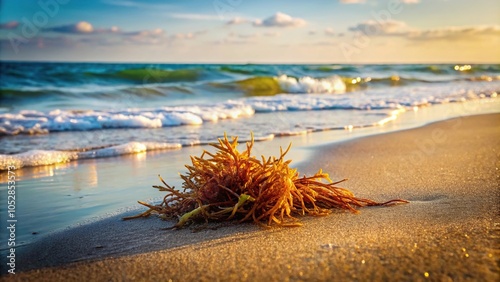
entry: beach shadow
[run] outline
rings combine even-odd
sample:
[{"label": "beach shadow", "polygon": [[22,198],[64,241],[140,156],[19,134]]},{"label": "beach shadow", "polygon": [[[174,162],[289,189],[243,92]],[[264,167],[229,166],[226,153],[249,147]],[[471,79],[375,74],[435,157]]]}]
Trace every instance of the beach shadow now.
[{"label": "beach shadow", "polygon": [[59,232],[46,235],[33,243],[19,248],[17,258],[16,271],[22,272],[30,270],[48,267],[60,266],[76,262],[98,260],[107,257],[117,257],[156,251],[163,251],[211,241],[215,244],[220,244],[224,242],[224,238],[228,237],[232,240],[240,240],[258,235],[259,233],[268,230],[251,223],[240,224],[236,221],[232,221],[220,223],[198,223],[186,228],[174,230],[165,228],[173,226],[176,222],[162,220],[153,216],[149,218],[141,218],[124,221],[122,217],[136,214],[136,212],[128,212],[97,221],[63,230]]}]

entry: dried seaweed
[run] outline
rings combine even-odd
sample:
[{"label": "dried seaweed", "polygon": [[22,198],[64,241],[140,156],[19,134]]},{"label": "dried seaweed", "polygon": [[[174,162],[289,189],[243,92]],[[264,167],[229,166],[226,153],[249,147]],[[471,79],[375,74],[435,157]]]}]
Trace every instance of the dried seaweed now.
[{"label": "dried seaweed", "polygon": [[179,176],[184,180],[182,192],[169,185],[159,176],[164,186],[152,186],[167,193],[159,205],[152,205],[138,201],[149,209],[139,215],[124,218],[128,219],[148,216],[152,214],[157,214],[166,219],[179,219],[174,228],[181,227],[197,219],[213,220],[218,221],[236,219],[241,222],[250,221],[266,226],[270,226],[274,223],[284,226],[297,226],[301,225],[294,216],[307,214],[314,215],[325,215],[335,208],[345,209],[357,213],[356,207],[371,206],[387,206],[408,201],[398,199],[380,203],[366,199],[356,197],[348,190],[335,186],[345,180],[333,182],[328,175],[320,170],[314,175],[309,177],[299,177],[298,171],[289,166],[291,160],[285,160],[285,156],[290,149],[291,145],[284,151],[280,147],[280,157],[266,157],[262,156],[260,160],[251,155],[251,151],[254,144],[253,135],[250,142],[246,142],[246,150],[239,152],[237,148],[238,144],[238,137],[233,137],[231,142],[225,134],[223,139],[219,139],[217,143],[210,145],[217,149],[216,153],[204,151],[200,157],[191,157],[192,165],[186,165],[187,173]]}]

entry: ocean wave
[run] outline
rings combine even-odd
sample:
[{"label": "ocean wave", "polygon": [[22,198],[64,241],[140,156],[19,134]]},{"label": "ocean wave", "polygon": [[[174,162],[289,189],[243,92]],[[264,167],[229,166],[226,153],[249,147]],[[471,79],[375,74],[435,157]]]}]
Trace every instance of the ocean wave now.
[{"label": "ocean wave", "polygon": [[325,78],[315,78],[308,76],[298,78],[292,77],[285,75],[280,75],[277,79],[281,89],[288,93],[344,93],[346,89],[346,85],[340,77],[336,76]]},{"label": "ocean wave", "polygon": [[0,155],[0,170],[7,170],[9,166],[13,166],[17,169],[24,167],[30,167],[46,165],[51,165],[60,163],[64,163],[80,159],[89,159],[96,158],[113,157],[122,155],[142,153],[147,151],[180,149],[183,144],[171,143],[149,142],[128,142],[128,143],[92,150],[85,151],[81,152],[71,151],[34,150],[18,154],[10,155]]},{"label": "ocean wave", "polygon": [[10,113],[0,114],[0,135],[35,134],[43,134],[51,132],[66,131],[83,131],[114,128],[157,128],[170,126],[189,125],[198,125],[206,121],[214,122],[221,119],[233,119],[242,116],[248,116],[253,115],[254,111],[250,106],[237,103],[228,102],[212,106],[205,105],[199,106],[171,107],[165,107],[157,109],[129,109],[121,111],[70,111],[56,110],[46,113],[35,111],[23,110],[16,114]]},{"label": "ocean wave", "polygon": [[246,75],[253,76],[272,75],[272,68],[271,70],[267,70],[261,66],[260,67],[255,65],[224,65],[217,68],[219,71],[234,74]]},{"label": "ocean wave", "polygon": [[[67,131],[57,143],[46,143],[40,147],[55,148],[50,150],[31,150],[30,145],[24,144],[25,151],[10,151],[20,153],[9,155],[0,155],[0,171],[10,165],[18,167],[47,165],[83,159],[110,157],[128,154],[135,154],[149,151],[177,149],[181,147],[206,144],[214,140],[220,132],[231,131],[240,133],[254,131],[257,140],[268,140],[281,136],[302,135],[317,131],[342,130],[382,125],[395,119],[400,113],[417,107],[487,98],[496,98],[500,87],[500,82],[472,82],[467,84],[454,86],[410,87],[364,91],[349,95],[304,94],[300,95],[281,94],[272,96],[256,96],[220,103],[191,106],[167,107],[152,109],[130,109],[122,111],[69,111],[55,110],[48,113],[24,110],[16,114],[8,113],[0,115],[0,128],[4,135],[44,133]],[[86,135],[79,135],[70,132],[113,128]],[[30,142],[28,137],[4,137],[19,142]],[[198,125],[193,132],[188,128],[176,127],[191,124]],[[172,126],[172,129],[157,131],[153,128]],[[330,110],[326,119],[319,111]],[[144,128],[144,130],[123,130],[119,128]],[[215,122],[224,119],[234,119],[228,123]],[[94,143],[94,136],[100,136]],[[343,117],[339,120],[335,120],[339,115]],[[59,142],[71,142],[68,145]]]},{"label": "ocean wave", "polygon": [[13,155],[0,155],[0,170],[6,170],[10,167],[14,167],[17,169],[24,167],[33,166],[51,165],[53,164],[69,162],[78,158],[78,154],[75,152],[55,151],[36,150],[32,150],[30,151]]},{"label": "ocean wave", "polygon": [[51,100],[56,98],[63,99],[69,99],[74,98],[79,99],[84,98],[105,99],[109,99],[113,100],[118,98],[137,97],[142,97],[148,99],[155,96],[160,96],[165,97],[172,93],[183,94],[193,94],[193,92],[189,87],[177,85],[153,84],[145,84],[143,85],[87,85],[80,87],[56,87],[52,86],[34,87],[25,87],[17,89],[0,89],[0,104],[11,105],[14,103],[34,101],[39,101],[40,99]]},{"label": "ocean wave", "polygon": [[175,82],[190,81],[194,81],[198,80],[201,74],[201,70],[192,69],[170,70],[154,69],[144,68],[142,69],[132,69],[122,70],[112,75],[122,79],[125,79],[145,83],[152,83]]},{"label": "ocean wave", "polygon": [[332,73],[358,72],[358,67],[351,65],[315,65],[313,66],[305,66],[305,69],[308,70],[321,72]]},{"label": "ocean wave", "polygon": [[[115,107],[128,107],[130,103],[142,102],[146,106],[154,105],[158,101],[171,101],[175,104],[185,103],[186,98],[181,95],[193,93],[202,99],[215,99],[220,101],[232,95],[236,98],[247,96],[270,96],[285,93],[301,94],[306,93],[342,93],[382,87],[395,87],[446,82],[469,81],[499,81],[500,65],[496,64],[485,65],[425,64],[409,65],[270,65],[235,64],[227,65],[173,65],[122,64],[6,63],[2,66],[2,79],[0,83],[0,105],[10,109],[17,109],[35,104],[34,109],[51,110],[57,108],[69,108],[82,102],[84,106],[92,108],[96,105],[102,106],[99,100],[104,99]],[[221,91],[225,95],[218,95]]]},{"label": "ocean wave", "polygon": [[[422,87],[403,87],[390,90],[384,88],[355,92],[349,95],[306,94],[302,95],[280,94],[269,96],[257,96],[227,101],[219,103],[214,103],[185,106],[119,110],[115,111],[99,111],[95,110],[81,111],[57,110],[46,112],[23,110],[17,113],[6,113],[0,114],[0,135],[35,134],[42,134],[61,131],[82,131],[117,128],[156,128],[186,125],[200,125],[206,122],[213,122],[226,119],[237,119],[241,117],[250,117],[256,112],[289,111],[310,111],[328,109],[355,109],[359,110],[382,109],[392,109],[458,101],[488,97],[495,97],[500,86],[498,81],[492,82],[471,82],[465,85]],[[284,91],[301,93],[306,91],[323,92],[335,92],[344,89],[344,84],[339,83],[340,79],[336,78],[332,80],[317,80],[310,78],[297,79],[284,76],[278,78],[269,78],[268,81],[273,81]]]},{"label": "ocean wave", "polygon": [[115,79],[124,80],[139,83],[151,84],[154,83],[177,82],[185,82],[196,81],[202,76],[202,69],[184,69],[170,70],[153,67],[147,67],[145,68],[139,68],[123,69],[116,71],[109,71],[101,72],[89,71],[83,72],[83,76],[90,78]]},{"label": "ocean wave", "polygon": [[298,78],[285,75],[281,75],[277,77],[271,76],[263,76],[253,77],[241,80],[221,83],[210,83],[209,86],[216,88],[223,88],[241,91],[251,96],[270,96],[283,93],[301,94],[314,93],[344,93],[346,89],[346,86],[341,78],[337,76],[335,76],[324,78],[314,78],[309,76],[299,77]]}]

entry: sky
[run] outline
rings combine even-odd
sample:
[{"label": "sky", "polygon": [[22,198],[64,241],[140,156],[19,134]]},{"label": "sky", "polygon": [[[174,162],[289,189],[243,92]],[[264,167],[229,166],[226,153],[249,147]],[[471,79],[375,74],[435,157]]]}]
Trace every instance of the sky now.
[{"label": "sky", "polygon": [[115,0],[0,0],[0,60],[35,61],[137,62],[176,63],[432,63],[500,63],[500,0],[311,0],[305,1],[283,0]]}]

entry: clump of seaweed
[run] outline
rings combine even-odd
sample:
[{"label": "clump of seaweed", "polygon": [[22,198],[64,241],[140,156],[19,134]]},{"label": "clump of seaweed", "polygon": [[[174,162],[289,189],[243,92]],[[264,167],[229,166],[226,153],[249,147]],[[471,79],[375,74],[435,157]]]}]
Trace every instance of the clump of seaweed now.
[{"label": "clump of seaweed", "polygon": [[280,147],[280,156],[257,159],[250,154],[254,143],[253,134],[250,142],[246,142],[246,149],[242,152],[238,151],[238,137],[233,137],[231,142],[225,134],[223,139],[219,139],[217,143],[210,145],[217,149],[217,153],[211,153],[205,150],[200,157],[191,157],[192,165],[186,165],[188,171],[185,175],[180,175],[183,180],[183,191],[179,191],[169,185],[159,176],[164,186],[152,186],[167,193],[160,204],[154,205],[139,201],[139,203],[147,207],[147,211],[135,216],[124,218],[129,219],[148,216],[152,214],[157,214],[166,219],[178,218],[178,222],[172,228],[181,227],[196,219],[214,220],[219,221],[224,220],[237,219],[241,222],[250,221],[263,225],[269,226],[274,223],[284,226],[297,226],[301,225],[293,215],[325,215],[335,208],[345,209],[357,213],[356,207],[373,206],[387,206],[408,201],[398,199],[380,203],[366,199],[355,197],[349,190],[335,186],[347,179],[333,182],[328,175],[320,170],[314,175],[309,177],[300,177],[296,169],[290,168],[291,160],[285,160],[285,156],[290,149],[291,143],[284,152]]}]

